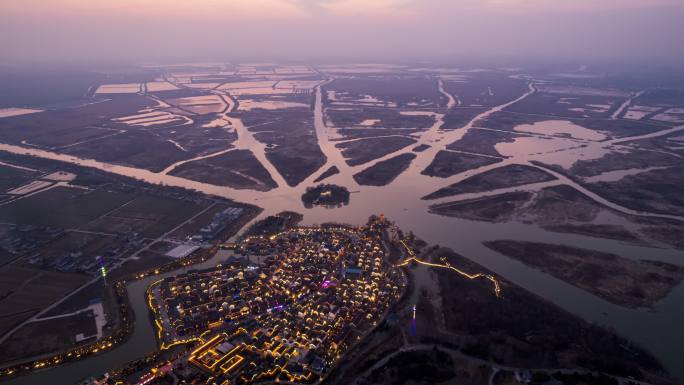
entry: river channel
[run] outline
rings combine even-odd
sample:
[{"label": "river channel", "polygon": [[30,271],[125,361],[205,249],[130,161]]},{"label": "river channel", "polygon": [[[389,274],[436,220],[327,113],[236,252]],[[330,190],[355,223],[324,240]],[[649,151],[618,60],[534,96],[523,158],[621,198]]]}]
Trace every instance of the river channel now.
[{"label": "river channel", "polygon": [[[409,168],[389,185],[380,187],[360,186],[353,179],[353,174],[376,162],[411,150],[401,150],[359,167],[348,167],[335,143],[336,132],[325,125],[320,84],[316,89],[316,102],[314,108],[315,127],[320,146],[327,157],[327,163],[297,187],[287,186],[263,153],[265,145],[253,146],[255,140],[238,119],[226,115],[238,132],[237,148],[251,148],[279,184],[278,188],[265,192],[242,190],[196,182],[170,175],[35,149],[0,144],[0,150],[69,162],[139,179],[151,183],[182,187],[257,205],[265,209],[259,218],[285,210],[292,210],[304,214],[303,224],[308,225],[332,221],[356,224],[364,224],[369,215],[383,213],[405,231],[412,231],[429,243],[449,247],[536,294],[587,320],[608,326],[620,334],[640,344],[657,356],[673,374],[684,379],[684,369],[680,361],[684,354],[684,334],[681,329],[684,322],[684,285],[679,285],[651,310],[632,310],[611,304],[593,295],[490,250],[481,244],[486,240],[509,239],[575,245],[618,254],[627,258],[659,260],[684,266],[684,253],[676,250],[642,247],[617,241],[550,232],[532,224],[475,222],[428,213],[428,206],[436,201],[423,201],[420,197],[472,175],[509,163],[527,164],[534,159],[527,156],[514,156],[493,166],[487,166],[448,178],[429,177],[421,173],[439,151],[468,132],[476,120],[504,108],[515,101],[488,110],[462,129],[441,132],[443,114],[435,113],[435,125],[424,132],[417,143],[430,145],[429,150],[419,153]],[[102,354],[77,362],[6,381],[5,384],[18,385],[53,383],[69,384],[92,375],[98,375],[140,357],[157,348],[154,329],[149,321],[145,293],[146,286],[161,277],[157,276],[128,283],[128,294],[137,319],[133,334],[127,342]],[[341,172],[325,181],[347,187],[352,192],[349,205],[333,209],[318,207],[306,210],[301,201],[301,195],[323,171],[334,164]],[[571,185],[603,204],[627,214],[682,219],[677,217],[637,212],[620,206],[593,194],[562,175],[552,173],[562,183]],[[212,259],[192,268],[213,266],[221,261]],[[588,155],[601,147],[589,145],[582,149]],[[521,99],[536,91],[531,84],[529,91]],[[666,130],[671,133],[684,127]]]}]

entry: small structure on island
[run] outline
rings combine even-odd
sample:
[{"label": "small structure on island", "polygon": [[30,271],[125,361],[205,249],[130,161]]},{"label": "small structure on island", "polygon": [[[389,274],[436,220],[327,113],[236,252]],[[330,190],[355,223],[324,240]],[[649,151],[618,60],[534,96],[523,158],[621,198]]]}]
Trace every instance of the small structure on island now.
[{"label": "small structure on island", "polygon": [[320,184],[313,187],[308,187],[302,196],[302,200],[306,208],[311,208],[314,206],[323,206],[329,208],[336,208],[348,204],[350,195],[349,191],[344,187],[332,184]]}]

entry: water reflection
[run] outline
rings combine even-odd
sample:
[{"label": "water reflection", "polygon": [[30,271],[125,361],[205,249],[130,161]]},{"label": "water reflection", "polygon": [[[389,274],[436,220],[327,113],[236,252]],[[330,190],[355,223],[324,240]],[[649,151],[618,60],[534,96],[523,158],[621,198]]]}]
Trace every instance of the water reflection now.
[{"label": "water reflection", "polygon": [[[354,173],[377,162],[410,150],[400,150],[363,166],[350,167],[331,140],[337,133],[325,124],[321,86],[329,80],[315,88],[314,122],[317,139],[326,157],[325,164],[298,186],[289,187],[265,156],[265,145],[254,138],[238,118],[230,116],[231,106],[223,116],[238,133],[237,147],[251,150],[278,183],[278,188],[267,192],[241,190],[192,181],[170,175],[35,149],[2,144],[0,150],[73,163],[139,179],[151,183],[182,187],[257,205],[265,209],[260,218],[286,210],[301,211],[304,206],[300,198],[319,175],[334,165],[341,171],[325,180],[354,191],[353,204],[329,209],[318,205],[303,211],[305,226],[331,221],[357,224],[365,222],[370,213],[384,213],[406,231],[412,231],[430,243],[449,247],[527,289],[588,320],[607,325],[651,350],[672,369],[676,370],[677,358],[684,356],[684,334],[679,330],[684,321],[684,308],[676,305],[684,302],[684,285],[680,285],[667,297],[656,305],[654,312],[627,309],[611,304],[577,288],[496,253],[483,246],[482,241],[504,239],[553,243],[576,244],[637,259],[645,257],[682,265],[684,260],[676,250],[645,248],[609,240],[549,232],[534,225],[515,223],[496,224],[449,218],[429,213],[427,207],[431,202],[422,201],[420,197],[479,172],[506,164],[519,163],[527,164],[533,159],[555,159],[554,163],[568,164],[573,159],[600,156],[604,146],[631,139],[594,142],[587,132],[572,127],[571,138],[520,137],[515,142],[498,144],[496,149],[511,157],[504,162],[443,179],[421,174],[437,153],[469,131],[475,122],[510,105],[515,101],[491,109],[478,116],[461,129],[442,132],[443,114],[435,113],[435,124],[420,134],[419,143],[432,146],[419,154],[408,169],[387,186],[359,186],[352,177]],[[99,374],[137,358],[156,348],[153,329],[148,319],[144,292],[147,285],[159,277],[150,278],[128,284],[131,303],[137,317],[136,329],[130,340],[107,353],[48,371],[14,379],[6,383],[16,385],[55,382],[72,383],[85,376]],[[562,175],[553,172],[560,182],[571,185],[599,202],[616,210],[636,215],[642,214],[622,207],[593,194]],[[219,261],[209,260],[202,266],[213,266]],[[535,92],[533,85],[521,99]],[[652,137],[665,134],[653,133],[639,137]],[[449,97],[449,106],[455,106],[456,100]],[[684,129],[679,127],[663,131],[672,132]]]}]

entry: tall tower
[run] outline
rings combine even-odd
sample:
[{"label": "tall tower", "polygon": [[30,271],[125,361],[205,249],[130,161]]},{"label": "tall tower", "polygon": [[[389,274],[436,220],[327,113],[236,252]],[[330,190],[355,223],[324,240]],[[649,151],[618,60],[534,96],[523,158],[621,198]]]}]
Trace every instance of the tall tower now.
[{"label": "tall tower", "polygon": [[103,257],[101,256],[97,256],[96,258],[99,264],[100,275],[101,275],[103,279],[103,283],[106,287],[107,283],[106,278],[107,272],[106,268],[104,264]]}]

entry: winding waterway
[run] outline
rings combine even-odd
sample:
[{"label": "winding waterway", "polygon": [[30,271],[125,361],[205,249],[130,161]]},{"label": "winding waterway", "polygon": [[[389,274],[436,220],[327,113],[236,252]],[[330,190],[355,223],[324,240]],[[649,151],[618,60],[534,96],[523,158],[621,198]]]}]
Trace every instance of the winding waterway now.
[{"label": "winding waterway", "polygon": [[[278,188],[265,192],[242,190],[196,182],[170,175],[30,148],[0,144],[0,150],[63,161],[131,177],[151,183],[182,187],[257,205],[265,209],[259,218],[285,210],[294,210],[304,214],[304,224],[316,224],[330,221],[363,224],[371,213],[383,213],[406,231],[412,231],[429,243],[448,246],[517,284],[588,320],[606,325],[650,350],[676,375],[684,378],[684,368],[678,366],[680,357],[684,357],[684,334],[680,331],[684,320],[684,285],[679,285],[651,311],[627,309],[607,302],[582,290],[492,251],[481,244],[486,240],[508,239],[576,245],[618,254],[628,258],[660,260],[684,266],[684,255],[676,250],[649,248],[603,239],[549,232],[535,225],[516,223],[495,224],[450,218],[429,213],[428,206],[436,201],[423,201],[420,197],[470,176],[507,164],[517,163],[531,165],[532,157],[522,155],[447,178],[429,177],[421,173],[441,150],[467,133],[477,121],[536,92],[534,85],[530,83],[529,91],[517,99],[482,113],[461,129],[442,131],[444,113],[435,113],[435,124],[423,132],[416,144],[429,144],[430,148],[418,154],[407,170],[386,187],[359,186],[353,179],[353,174],[373,164],[401,153],[409,152],[413,146],[392,153],[360,167],[351,167],[347,165],[340,151],[330,139],[337,135],[334,130],[326,126],[321,84],[315,88],[314,122],[317,137],[327,162],[297,187],[288,186],[272,164],[265,157],[266,146],[255,140],[239,119],[224,114],[238,133],[237,148],[251,149],[278,183]],[[100,374],[156,349],[154,330],[148,319],[144,293],[147,285],[160,277],[151,277],[128,284],[129,295],[137,321],[133,334],[129,341],[105,353],[77,362],[8,381],[12,385],[51,383],[69,384],[87,376]],[[305,189],[313,184],[313,180],[332,165],[341,171],[325,181],[342,185],[353,191],[349,205],[334,209],[319,207],[305,210],[300,198]],[[569,184],[609,208],[631,215],[684,219],[679,217],[638,212],[621,206],[590,192],[564,176],[543,168],[559,179],[555,183]],[[684,129],[678,127],[639,137],[653,137]],[[201,267],[212,266],[221,261],[208,260]],[[449,107],[456,105],[453,96],[449,101]],[[632,140],[625,137],[613,143]]]}]

